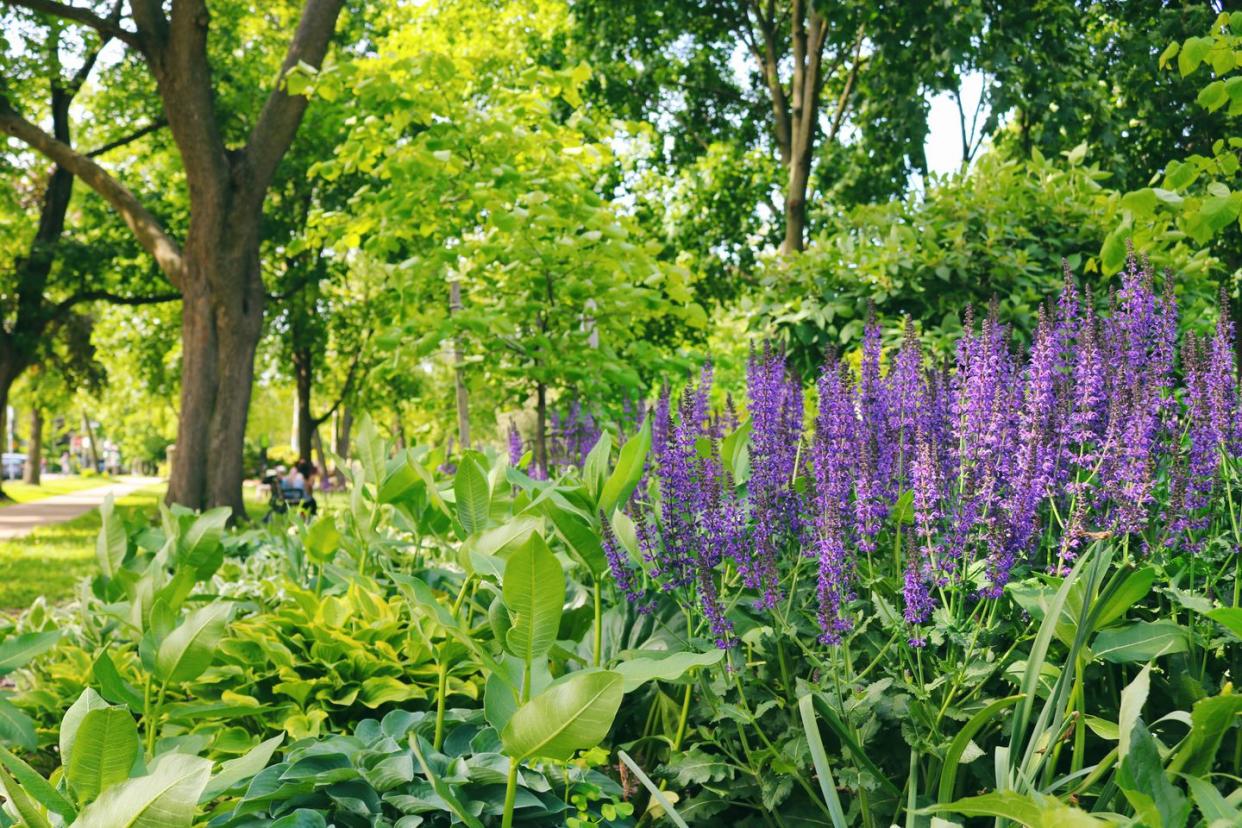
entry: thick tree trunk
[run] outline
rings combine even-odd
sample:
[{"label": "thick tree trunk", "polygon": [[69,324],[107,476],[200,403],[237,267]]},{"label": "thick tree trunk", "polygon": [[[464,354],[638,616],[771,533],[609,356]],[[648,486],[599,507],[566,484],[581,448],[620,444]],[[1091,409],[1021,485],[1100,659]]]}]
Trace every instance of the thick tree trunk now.
[{"label": "thick tree trunk", "polygon": [[23,481],[28,484],[37,486],[41,484],[43,418],[42,412],[38,405],[32,404],[29,423],[30,435],[27,447],[27,456],[23,473]]},{"label": "thick tree trunk", "polygon": [[197,509],[219,506],[232,507],[235,520],[245,516],[242,494],[244,432],[253,381],[254,357],[261,332],[265,295],[259,272],[258,239],[259,211],[242,211],[232,204],[217,211],[204,211],[192,218],[185,254],[186,273],[183,313],[183,364],[177,452],[166,500]]}]

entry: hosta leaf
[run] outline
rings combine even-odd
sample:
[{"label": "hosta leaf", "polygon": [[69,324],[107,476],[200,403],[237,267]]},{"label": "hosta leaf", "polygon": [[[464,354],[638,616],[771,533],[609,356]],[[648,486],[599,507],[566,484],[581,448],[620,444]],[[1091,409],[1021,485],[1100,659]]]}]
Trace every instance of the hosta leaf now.
[{"label": "hosta leaf", "polygon": [[210,665],[214,657],[216,648],[224,635],[226,623],[231,611],[231,605],[221,602],[207,605],[193,612],[161,642],[156,658],[156,673],[162,681],[175,684],[192,680],[202,674]]},{"label": "hosta leaf", "polygon": [[570,759],[575,752],[594,747],[607,735],[622,700],[624,680],[620,674],[612,671],[578,672],[549,688],[516,710],[502,731],[501,738],[505,753],[520,761],[533,757],[564,761]]},{"label": "hosta leaf", "polygon": [[139,749],[137,727],[131,714],[125,708],[110,707],[88,711],[79,726],[65,770],[66,778],[80,802],[91,802],[110,787],[128,778]]},{"label": "hosta leaf", "polygon": [[200,797],[210,778],[212,763],[205,759],[176,752],[159,755],[153,763],[149,774],[131,779],[110,788],[81,813],[73,828],[185,828],[192,823]]},{"label": "hosta leaf", "polygon": [[563,570],[540,535],[532,534],[529,540],[512,554],[506,564],[503,585],[503,597],[505,606],[513,618],[513,624],[506,637],[506,646],[511,653],[528,662],[548,652],[555,641],[561,618],[566,590]]}]

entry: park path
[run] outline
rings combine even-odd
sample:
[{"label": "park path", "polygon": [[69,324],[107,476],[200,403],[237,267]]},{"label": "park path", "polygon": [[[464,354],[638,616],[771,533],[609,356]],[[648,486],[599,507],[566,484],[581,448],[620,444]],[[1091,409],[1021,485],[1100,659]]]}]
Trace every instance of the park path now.
[{"label": "park path", "polygon": [[69,493],[53,496],[29,503],[11,505],[0,508],[0,539],[22,538],[36,528],[65,522],[100,506],[109,494],[118,499],[133,492],[159,483],[161,479],[153,477],[124,477],[117,482]]}]

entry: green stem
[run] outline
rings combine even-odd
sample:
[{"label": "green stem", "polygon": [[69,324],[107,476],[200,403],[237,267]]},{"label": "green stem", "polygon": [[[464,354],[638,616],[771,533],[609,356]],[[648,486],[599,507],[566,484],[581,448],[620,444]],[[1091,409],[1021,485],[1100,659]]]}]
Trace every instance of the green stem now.
[{"label": "green stem", "polygon": [[678,725],[672,746],[672,751],[675,753],[679,751],[686,731],[693,685],[691,682],[686,684]]},{"label": "green stem", "polygon": [[443,742],[444,721],[446,708],[448,664],[443,657],[443,648],[441,648],[439,663],[437,670],[438,674],[437,691],[437,704],[433,746],[437,752],[441,749]]},{"label": "green stem", "polygon": [[[148,756],[154,756],[158,720],[160,716],[166,691],[166,682],[160,684],[154,706],[150,712],[150,717],[147,722],[146,735]],[[148,692],[150,687],[148,682]]]},{"label": "green stem", "polygon": [[502,822],[502,828],[512,828],[516,796],[517,778],[519,763],[516,759],[511,757],[507,780]]},{"label": "green stem", "polygon": [[594,637],[593,666],[598,668],[601,664],[602,652],[602,614],[601,591],[599,580],[595,579],[593,587],[594,609]]}]

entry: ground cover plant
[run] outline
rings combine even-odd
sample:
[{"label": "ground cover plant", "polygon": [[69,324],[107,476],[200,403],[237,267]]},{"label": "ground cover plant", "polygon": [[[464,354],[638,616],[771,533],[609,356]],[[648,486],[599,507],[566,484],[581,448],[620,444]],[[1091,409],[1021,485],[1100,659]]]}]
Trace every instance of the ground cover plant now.
[{"label": "ground cover plant", "polygon": [[810,396],[779,352],[755,350],[745,389],[716,407],[710,366],[676,394],[666,388],[624,426],[602,426],[591,450],[540,475],[516,427],[505,449],[445,456],[423,447],[395,448],[364,423],[345,501],[312,520],[292,513],[233,532],[227,512],[162,507],[158,524],[107,505],[95,548],[97,571],[74,604],[38,604],[12,622],[0,644],[0,661],[13,683],[2,700],[0,775],[10,824],[288,826],[753,824],[760,825],[1078,824],[1216,825],[1239,819],[1242,699],[1231,686],[1239,655],[1240,412],[1231,323],[1222,315],[1211,334],[1178,336],[1176,283],[1133,260],[1108,296],[1085,295],[1067,271],[1061,294],[1040,307],[1033,344],[1022,350],[988,310],[966,320],[953,365],[932,365],[911,326],[901,347],[883,352],[874,322],[854,365],[830,354]]}]

